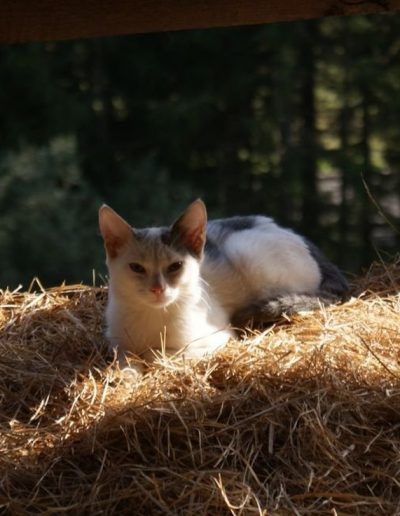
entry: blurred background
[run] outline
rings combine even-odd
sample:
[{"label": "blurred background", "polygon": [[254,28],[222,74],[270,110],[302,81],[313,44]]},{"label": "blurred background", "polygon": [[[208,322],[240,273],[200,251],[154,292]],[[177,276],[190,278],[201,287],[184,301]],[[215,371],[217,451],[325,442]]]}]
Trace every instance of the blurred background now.
[{"label": "blurred background", "polygon": [[92,270],[105,274],[103,247],[97,225],[97,209],[102,202],[108,203],[135,226],[169,224],[193,198],[203,197],[211,217],[264,212],[312,239],[345,271],[358,273],[380,254],[385,260],[398,249],[400,208],[400,16],[392,14],[329,19],[248,27],[142,35],[0,47],[0,287],[28,286],[35,275],[48,287],[64,281],[92,283]]}]

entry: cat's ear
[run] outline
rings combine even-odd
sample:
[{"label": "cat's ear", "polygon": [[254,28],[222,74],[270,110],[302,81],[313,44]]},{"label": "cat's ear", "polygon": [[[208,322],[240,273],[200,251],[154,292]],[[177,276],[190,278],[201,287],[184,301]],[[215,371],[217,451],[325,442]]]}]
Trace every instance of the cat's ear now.
[{"label": "cat's ear", "polygon": [[133,231],[130,225],[112,209],[108,206],[104,204],[99,208],[99,223],[100,231],[102,235],[107,253],[110,258],[115,258],[124,245],[132,239]]},{"label": "cat's ear", "polygon": [[177,241],[187,249],[192,254],[198,258],[202,256],[206,238],[207,213],[205,205],[200,199],[198,199],[190,204],[185,211],[172,226],[171,233],[173,240]]}]

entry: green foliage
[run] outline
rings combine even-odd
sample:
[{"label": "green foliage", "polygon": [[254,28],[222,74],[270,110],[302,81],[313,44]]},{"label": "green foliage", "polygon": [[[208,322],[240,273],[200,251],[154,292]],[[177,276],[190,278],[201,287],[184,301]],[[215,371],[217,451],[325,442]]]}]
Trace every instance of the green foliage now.
[{"label": "green foliage", "polygon": [[[93,252],[96,247],[101,245],[97,236],[96,213],[99,200],[86,185],[76,164],[76,150],[72,138],[59,138],[52,140],[49,145],[43,148],[27,147],[18,154],[11,153],[1,162],[0,191],[0,204],[2,208],[0,222],[0,260],[2,264],[1,272],[4,283],[15,286],[23,280],[28,281],[42,272],[48,282],[77,281],[79,276],[87,282],[91,280],[91,269],[102,264]],[[77,274],[77,266],[82,267]]]},{"label": "green foliage", "polygon": [[391,251],[398,245],[398,236],[384,222],[363,188],[362,175],[385,212],[397,223],[400,210],[399,188],[400,88],[400,19],[397,14],[329,19],[251,27],[119,37],[104,39],[24,45],[0,49],[0,219],[0,285],[14,286],[37,275],[47,284],[68,281],[91,281],[92,268],[104,272],[102,243],[97,231],[97,209],[101,202],[109,203],[136,226],[167,223],[192,199],[202,195],[212,216],[257,212],[266,213],[314,238],[344,269],[357,270],[374,256],[374,246]]}]

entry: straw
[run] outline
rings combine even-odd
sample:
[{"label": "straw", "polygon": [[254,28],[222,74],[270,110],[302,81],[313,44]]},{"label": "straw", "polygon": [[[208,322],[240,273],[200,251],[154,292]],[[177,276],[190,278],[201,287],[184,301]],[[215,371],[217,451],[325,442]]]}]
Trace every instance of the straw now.
[{"label": "straw", "polygon": [[103,337],[103,314],[107,289],[73,285],[46,290],[35,284],[36,292],[0,291],[0,509],[11,514],[166,514],[226,515],[400,514],[400,258],[386,264],[374,264],[353,286],[353,297],[346,303],[290,317],[263,332],[251,332],[244,341],[232,341],[214,356],[195,362],[163,358],[150,365],[144,377],[126,376],[115,364]]}]

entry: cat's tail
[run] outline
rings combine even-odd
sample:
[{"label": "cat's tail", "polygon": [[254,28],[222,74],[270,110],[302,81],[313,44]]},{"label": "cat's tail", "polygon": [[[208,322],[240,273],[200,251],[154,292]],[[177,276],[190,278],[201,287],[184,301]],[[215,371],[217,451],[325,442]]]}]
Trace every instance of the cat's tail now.
[{"label": "cat's tail", "polygon": [[349,289],[349,285],[337,266],[330,262],[316,245],[306,239],[305,240],[311,255],[317,263],[321,274],[321,282],[319,286],[319,292],[322,298],[326,296],[336,298],[336,300],[344,300],[348,297]]},{"label": "cat's tail", "polygon": [[317,310],[324,306],[327,306],[345,300],[345,296],[340,296],[336,295],[331,292],[322,291],[317,294],[287,294],[278,296],[272,299],[261,300],[251,304],[235,312],[231,319],[231,323],[235,329],[242,329],[248,327],[257,328],[279,321],[286,315],[290,316],[300,312]]}]

